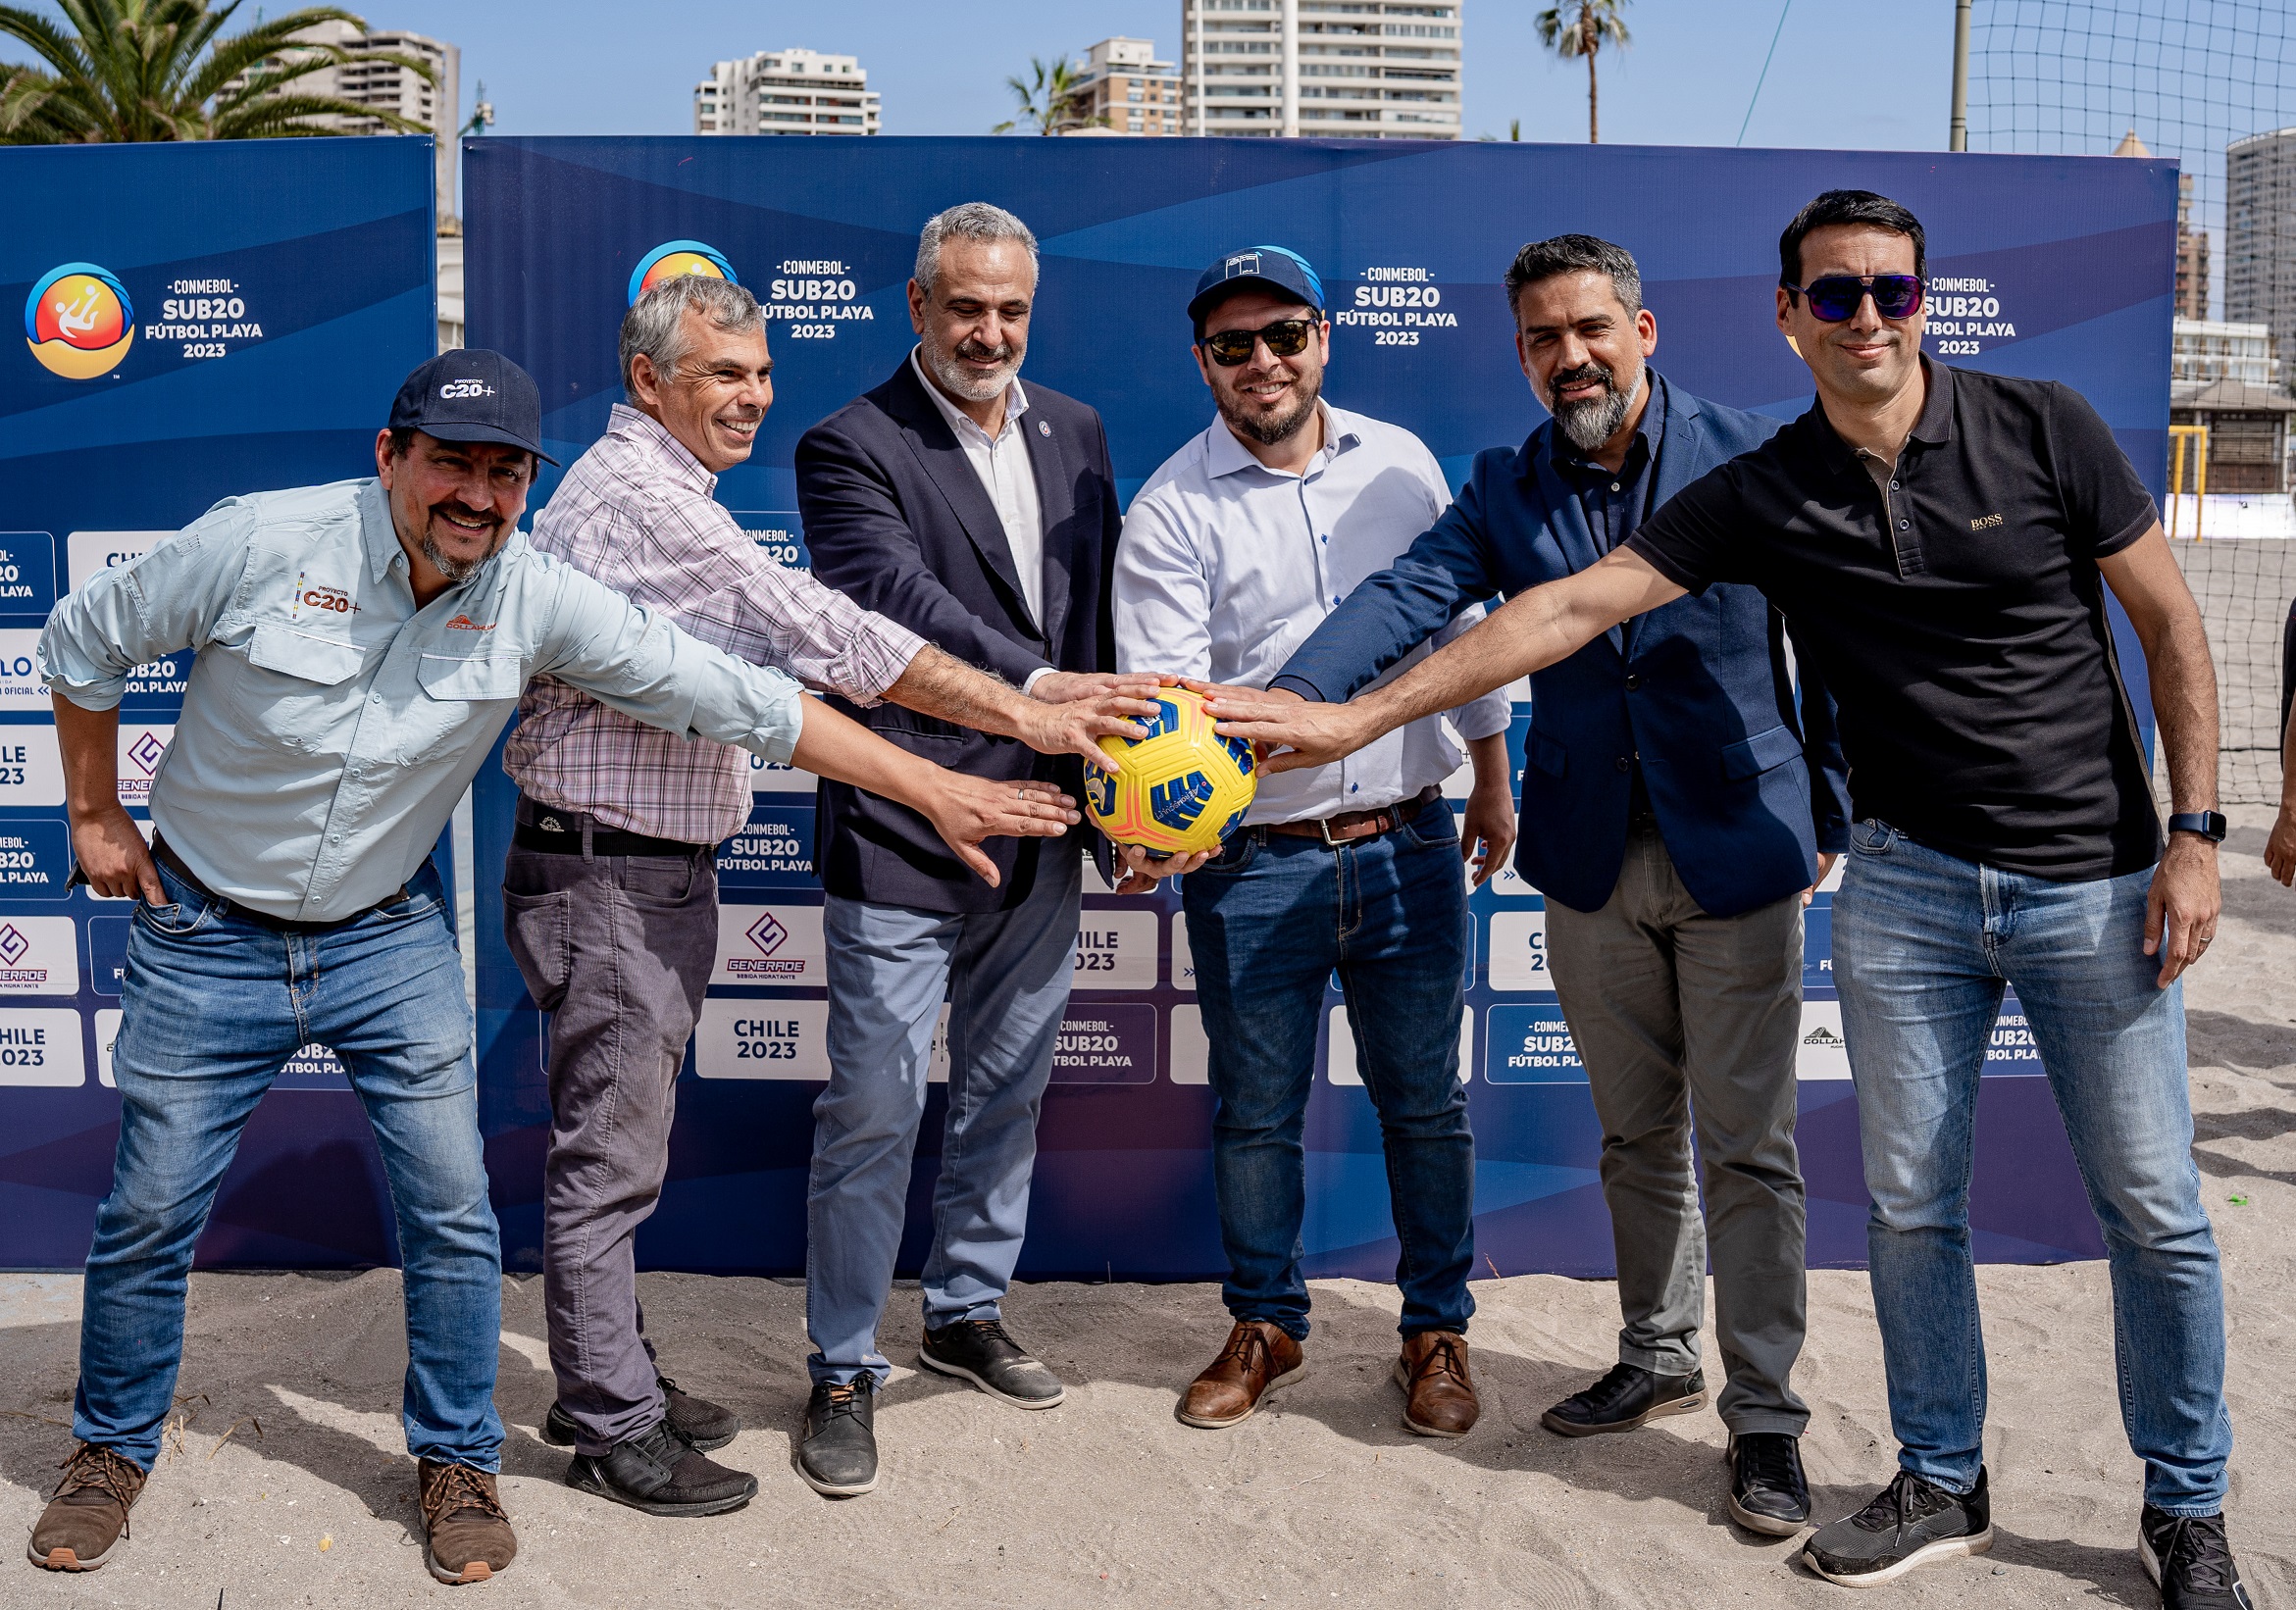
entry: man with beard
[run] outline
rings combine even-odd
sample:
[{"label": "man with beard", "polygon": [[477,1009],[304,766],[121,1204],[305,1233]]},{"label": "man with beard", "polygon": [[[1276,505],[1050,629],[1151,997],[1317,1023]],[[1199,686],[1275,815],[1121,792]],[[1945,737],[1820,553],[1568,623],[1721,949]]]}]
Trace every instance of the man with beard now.
[{"label": "man with beard", "polygon": [[[868,1492],[878,1479],[872,1404],[891,1370],[876,1341],[901,1235],[938,1022],[946,1001],[947,1113],[922,1289],[921,1364],[1025,1410],[1061,1402],[1063,1384],[1005,1333],[1000,1311],[1025,1233],[1037,1118],[1073,972],[1085,834],[998,854],[1002,884],[992,890],[966,875],[908,803],[863,787],[823,783],[816,863],[824,882],[831,1080],[819,1101],[808,1198],[807,1317],[812,1385],[796,1461],[801,1478],[828,1497]],[[1010,212],[968,202],[930,219],[921,235],[907,296],[918,342],[891,378],[807,431],[795,455],[799,504],[816,577],[955,657],[1027,692],[1122,698],[1108,634],[1108,577],[1120,515],[1103,428],[1092,408],[1019,378],[1037,285],[1036,238]],[[1079,762],[1034,754],[1023,743],[887,703],[857,714],[891,742],[973,777],[1049,787],[1080,782]]]},{"label": "man with beard", "polygon": [[[1334,767],[1262,781],[1243,824],[1216,853],[1156,862],[1128,845],[1126,892],[1179,873],[1214,1094],[1214,1183],[1230,1276],[1222,1291],[1233,1322],[1227,1340],[1177,1405],[1182,1423],[1212,1430],[1237,1425],[1304,1370],[1309,1301],[1301,1268],[1304,1179],[1301,1133],[1327,982],[1337,973],[1353,1037],[1355,1068],[1379,1117],[1398,1238],[1402,1347],[1395,1369],[1407,1430],[1434,1437],[1465,1435],[1480,1412],[1468,1364],[1474,1153],[1458,1058],[1468,933],[1463,857],[1479,882],[1502,865],[1513,832],[1505,695],[1495,690],[1449,713],[1475,762],[1463,831],[1441,789],[1463,759],[1433,714]],[[1321,400],[1330,338],[1321,282],[1306,260],[1276,246],[1231,252],[1204,272],[1190,307],[1197,361],[1219,417],[1152,475],[1130,508],[1117,563],[1116,627],[1120,667],[1258,688],[1359,580],[1389,565],[1450,501],[1438,462],[1412,433]],[[1472,626],[1475,610],[1442,635]]]},{"label": "man with beard", "polygon": [[[496,352],[458,349],[411,374],[375,443],[376,478],[229,499],[131,564],[98,574],[57,605],[38,646],[55,706],[76,860],[95,894],[135,900],[114,1067],[122,1105],[113,1189],[99,1207],[86,1271],[73,1458],[28,1542],[32,1562],[51,1570],[89,1571],[111,1559],[158,1453],[179,1365],[186,1284],[195,1243],[244,1127],[285,1061],[309,1042],[333,1049],[369,1114],[391,1197],[404,1279],[409,1355],[401,1419],[418,1470],[426,1567],[442,1583],[484,1581],[510,1565],[517,1545],[496,1485],[504,1432],[492,1401],[500,1325],[500,1255],[478,1124],[470,1008],[432,846],[533,676],[553,675],[643,722],[843,779],[927,809],[956,855],[993,876],[976,844],[990,832],[1056,833],[1077,818],[1049,787],[1017,788],[942,772],[803,696],[793,679],[712,650],[515,534],[540,447],[536,383]],[[155,834],[148,848],[117,794],[118,701],[135,666],[189,647],[198,650],[181,715],[149,795]]]},{"label": "man with beard", "polygon": [[[549,1345],[560,1393],[543,1426],[546,1438],[576,1446],[568,1484],[649,1513],[693,1516],[736,1508],[755,1492],[755,1478],[704,1458],[740,1430],[733,1412],[680,1389],[658,1369],[636,1291],[633,1236],[656,1205],[668,1165],[676,1083],[716,958],[719,931],[714,852],[751,814],[751,756],[734,745],[689,742],[628,718],[572,684],[541,678],[529,688],[502,762],[522,792],[504,880],[507,937],[532,994],[549,1016],[552,1129],[544,1167],[543,1240]],[[1100,757],[1094,736],[1141,730],[1104,707],[1110,678],[1041,676],[1027,693],[928,644],[916,633],[766,554],[713,496],[717,476],[747,460],[773,396],[765,319],[749,290],[723,278],[688,274],[653,287],[626,313],[619,341],[627,402],[613,409],[606,435],[580,457],[536,523],[534,543],[741,658],[776,666],[861,708],[885,701],[944,722],[1003,734],[1042,750]]]},{"label": "man with beard", "polygon": [[[1546,960],[1603,1126],[1602,1180],[1611,1219],[1623,1320],[1615,1368],[1546,1412],[1547,1429],[1569,1437],[1621,1432],[1706,1404],[1699,1333],[1710,1244],[1723,1386],[1716,1407],[1732,1437],[1729,1508],[1739,1523],[1768,1535],[1793,1533],[1809,1514],[1797,1444],[1809,1413],[1788,1383],[1805,1331],[1805,1196],[1794,1138],[1806,891],[1823,877],[1848,829],[1842,768],[1826,700],[1806,682],[1799,714],[1778,616],[1753,586],[1716,586],[1612,631],[1533,678],[1517,869],[1546,898]],[[1312,700],[1343,701],[1420,646],[1464,606],[1590,568],[1685,484],[1774,433],[1777,423],[1689,395],[1647,365],[1658,338],[1632,255],[1607,240],[1568,234],[1524,246],[1505,277],[1521,369],[1552,417],[1520,446],[1481,453],[1458,500],[1392,568],[1366,581],[1289,658],[1271,689]],[[1705,1222],[1693,1163],[1693,1131],[1705,1182]]]},{"label": "man with beard", "polygon": [[[1839,704],[1856,817],[1831,931],[1868,1192],[1869,1271],[1898,1450],[1896,1475],[1862,1509],[1815,1531],[1802,1558],[1829,1581],[1862,1587],[1993,1545],[1984,1447],[1986,1378],[1969,1217],[1973,1134],[1987,1050],[2008,988],[2015,988],[2108,1252],[2123,1432],[2145,1467],[2137,1553],[2168,1610],[2242,1610],[2247,1605],[2222,1516],[2232,1434],[2223,1392],[2225,1334],[2219,1259],[2195,1168],[2181,975],[2208,950],[2219,919],[2217,687],[2204,625],[2144,486],[2097,410],[2064,384],[1942,366],[1922,352],[1926,257],[1922,225],[1903,206],[1867,190],[1817,195],[1782,231],[1773,318],[1811,373],[1816,401],[1784,430],[1687,486],[1600,561],[1515,597],[1479,628],[1395,680],[1347,704],[1221,700],[1223,732],[1285,748],[1269,769],[1322,765],[1430,709],[1557,664],[1620,626],[1720,582],[1757,585],[1785,615]],[[2107,596],[2118,601],[2143,649],[2172,806],[2165,848],[2152,777],[2117,663]]]}]

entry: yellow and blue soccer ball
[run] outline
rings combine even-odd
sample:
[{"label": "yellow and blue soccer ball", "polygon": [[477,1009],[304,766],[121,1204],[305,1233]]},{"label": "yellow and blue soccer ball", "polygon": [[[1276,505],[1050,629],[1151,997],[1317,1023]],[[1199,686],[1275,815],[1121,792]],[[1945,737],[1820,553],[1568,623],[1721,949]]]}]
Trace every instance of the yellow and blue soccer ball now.
[{"label": "yellow and blue soccer ball", "polygon": [[1113,774],[1090,767],[1084,785],[1086,809],[1092,821],[1114,841],[1142,846],[1158,857],[1212,850],[1241,824],[1257,791],[1252,749],[1247,740],[1219,735],[1200,696],[1185,688],[1164,687],[1153,696],[1159,710],[1154,718],[1133,718],[1148,730],[1143,738],[1101,737],[1098,745],[1121,769]]}]

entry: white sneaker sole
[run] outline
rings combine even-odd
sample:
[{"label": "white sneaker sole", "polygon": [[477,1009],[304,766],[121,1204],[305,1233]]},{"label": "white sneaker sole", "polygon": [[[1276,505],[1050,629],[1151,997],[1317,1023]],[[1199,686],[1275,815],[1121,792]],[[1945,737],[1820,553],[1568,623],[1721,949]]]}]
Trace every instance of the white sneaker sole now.
[{"label": "white sneaker sole", "polygon": [[917,1356],[921,1366],[937,1375],[967,1382],[986,1394],[999,1401],[1024,1410],[1045,1410],[1059,1406],[1065,1399],[1065,1386],[1055,1382],[1059,1388],[1051,1397],[1039,1399],[1026,1399],[1001,1391],[978,1374],[963,1366],[936,1359],[921,1346]]},{"label": "white sneaker sole", "polygon": [[1239,1415],[1218,1419],[1193,1416],[1184,1411],[1185,1398],[1175,1412],[1181,1423],[1199,1429],[1218,1430],[1235,1426],[1251,1417],[1270,1394],[1302,1379],[1307,1373],[1307,1363],[1303,1361],[1290,1371],[1271,1379],[1253,1403]]},{"label": "white sneaker sole", "polygon": [[842,1484],[828,1483],[814,1476],[804,1465],[801,1457],[792,1457],[792,1467],[806,1484],[824,1497],[840,1498],[863,1495],[873,1491],[879,1483],[875,1474],[864,1484]]},{"label": "white sneaker sole", "polygon": [[1838,1585],[1857,1588],[1870,1587],[1893,1581],[1921,1565],[1956,1556],[1975,1556],[1988,1552],[1992,1545],[1993,1534],[1990,1528],[1974,1535],[1943,1539],[1924,1546],[1907,1558],[1881,1570],[1858,1575],[1839,1575],[1823,1569],[1806,1548],[1803,1556],[1805,1564],[1816,1575]]}]

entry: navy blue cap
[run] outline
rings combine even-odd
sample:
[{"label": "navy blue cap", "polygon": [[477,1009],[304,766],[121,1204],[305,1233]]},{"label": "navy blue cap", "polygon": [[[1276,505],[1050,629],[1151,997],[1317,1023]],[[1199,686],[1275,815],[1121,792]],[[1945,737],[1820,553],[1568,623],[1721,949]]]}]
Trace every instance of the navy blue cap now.
[{"label": "navy blue cap", "polygon": [[444,441],[486,442],[521,448],[553,465],[558,462],[541,451],[539,395],[536,382],[523,369],[496,351],[465,348],[447,351],[418,367],[404,380],[389,413],[388,428],[414,428]]},{"label": "navy blue cap", "polygon": [[1301,302],[1320,313],[1325,311],[1325,298],[1319,277],[1306,259],[1285,248],[1264,244],[1228,253],[1204,271],[1187,310],[1192,321],[1199,325],[1212,308],[1232,290],[1253,288],[1273,290]]}]

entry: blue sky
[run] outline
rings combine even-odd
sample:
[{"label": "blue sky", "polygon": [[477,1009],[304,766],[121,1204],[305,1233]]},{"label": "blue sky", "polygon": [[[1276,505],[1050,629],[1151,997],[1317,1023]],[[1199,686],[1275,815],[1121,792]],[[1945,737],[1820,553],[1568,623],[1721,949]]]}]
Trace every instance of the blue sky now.
[{"label": "blue sky", "polygon": [[[1074,52],[1110,33],[1148,36],[1176,56],[1179,0],[855,0],[798,5],[779,0],[348,0],[375,26],[412,28],[461,45],[465,109],[484,78],[505,133],[688,133],[692,84],[711,61],[792,45],[859,55],[883,100],[888,134],[984,133],[1009,113],[1004,76],[1024,70],[1031,56]],[[1951,0],[1892,7],[1863,0],[1795,0],[1745,142],[1752,145],[1942,150],[1948,126]],[[1737,138],[1780,15],[1779,0],[1633,0],[1625,10],[1636,39],[1629,50],[1601,57],[1605,141],[1613,143],[1732,144]],[[1584,140],[1587,112],[1583,65],[1553,60],[1532,35],[1533,0],[1466,0],[1466,133],[1505,136],[1515,119],[1527,140]]]}]

